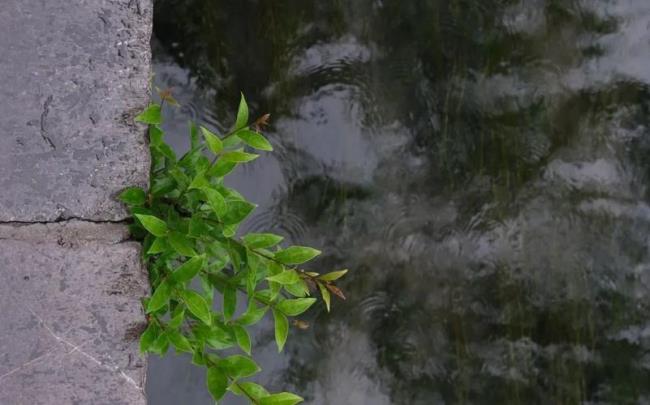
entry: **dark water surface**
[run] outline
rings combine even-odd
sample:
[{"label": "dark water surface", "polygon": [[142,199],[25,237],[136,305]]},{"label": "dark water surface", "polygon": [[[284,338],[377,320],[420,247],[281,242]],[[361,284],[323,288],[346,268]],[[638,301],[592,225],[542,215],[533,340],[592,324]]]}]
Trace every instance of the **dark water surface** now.
[{"label": "dark water surface", "polygon": [[[320,247],[326,254],[318,264],[325,269],[348,267],[351,271],[342,286],[350,299],[334,303],[331,316],[319,307],[304,317],[313,324],[308,331],[293,330],[285,353],[277,355],[270,322],[263,324],[256,336],[254,354],[265,369],[260,379],[272,389],[291,389],[305,396],[309,404],[337,405],[438,404],[503,404],[650,403],[650,0],[246,0],[158,0],[156,4],[154,52],[157,85],[172,86],[183,108],[168,112],[168,128],[179,151],[186,148],[186,121],[191,118],[220,131],[231,125],[240,89],[258,115],[269,111],[273,118],[268,134],[276,150],[233,175],[232,184],[260,206],[246,230],[268,230],[285,235],[291,241]],[[151,405],[210,404],[202,370],[190,365],[186,357],[150,360],[148,389]]]}]

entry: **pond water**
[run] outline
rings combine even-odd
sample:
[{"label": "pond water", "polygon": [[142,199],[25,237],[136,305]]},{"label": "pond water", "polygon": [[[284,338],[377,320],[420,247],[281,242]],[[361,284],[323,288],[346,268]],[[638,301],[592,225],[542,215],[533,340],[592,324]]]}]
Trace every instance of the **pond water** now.
[{"label": "pond water", "polygon": [[[349,299],[335,302],[330,315],[320,307],[308,312],[309,330],[292,330],[285,353],[277,355],[270,322],[263,323],[255,335],[254,354],[264,369],[259,379],[271,389],[298,391],[309,404],[335,405],[440,404],[501,404],[650,403],[650,0],[240,0],[162,0],[156,1],[154,50],[156,85],[172,88],[182,107],[168,110],[166,127],[177,150],[187,149],[186,130],[189,118],[220,131],[230,127],[241,90],[256,114],[271,113],[272,121],[267,134],[276,149],[233,175],[230,183],[260,207],[245,229],[283,234],[291,242],[316,246],[326,252],[316,266],[323,269],[350,268],[342,286]],[[202,370],[174,355],[150,360],[147,388],[150,405],[210,404]]]}]

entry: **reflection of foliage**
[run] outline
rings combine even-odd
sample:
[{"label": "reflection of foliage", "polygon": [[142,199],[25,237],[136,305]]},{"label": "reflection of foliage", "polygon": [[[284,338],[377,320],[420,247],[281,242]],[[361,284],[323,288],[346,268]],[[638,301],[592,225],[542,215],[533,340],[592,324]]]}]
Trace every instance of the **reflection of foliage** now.
[{"label": "reflection of foliage", "polygon": [[[333,265],[342,260],[357,267],[348,283],[353,311],[341,312],[327,323],[327,329],[353,329],[367,335],[376,358],[364,371],[386,389],[392,403],[570,403],[587,402],[635,403],[650,395],[650,337],[647,333],[650,259],[645,238],[649,231],[646,182],[650,177],[650,145],[645,128],[650,127],[650,93],[647,85],[609,77],[596,85],[571,81],[577,70],[608,52],[597,39],[620,29],[615,18],[593,11],[584,2],[553,0],[414,0],[296,2],[284,0],[270,2],[244,1],[238,6],[223,2],[162,0],[160,15],[182,15],[181,4],[220,15],[179,26],[158,25],[158,36],[172,54],[171,38],[184,38],[183,59],[177,59],[207,85],[222,93],[217,104],[235,96],[240,87],[248,89],[278,117],[296,115],[296,105],[341,88],[351,88],[364,136],[377,145],[385,142],[381,129],[399,121],[409,136],[408,143],[381,151],[371,184],[361,188],[345,183],[335,167],[323,167],[308,175],[285,172],[287,196],[277,202],[274,212],[292,212],[306,237],[325,238]],[[295,359],[311,358],[288,376],[298,384],[320,383],[341,370],[328,371],[318,349],[298,344]],[[319,160],[303,150],[287,158],[296,166]],[[306,54],[324,47],[332,58],[313,63]],[[195,49],[208,36],[219,44],[209,50]],[[334,345],[330,338],[320,337],[319,327],[313,332],[320,345]],[[331,404],[327,392],[316,399]],[[350,43],[358,52],[342,52]],[[247,33],[224,27],[247,27]]]}]

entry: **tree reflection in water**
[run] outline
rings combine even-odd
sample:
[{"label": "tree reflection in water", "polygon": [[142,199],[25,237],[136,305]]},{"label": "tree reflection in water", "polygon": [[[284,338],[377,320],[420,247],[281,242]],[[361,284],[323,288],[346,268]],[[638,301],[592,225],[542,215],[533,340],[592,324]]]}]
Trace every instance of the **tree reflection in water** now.
[{"label": "tree reflection in water", "polygon": [[[277,388],[290,386],[314,404],[559,403],[638,403],[650,400],[650,282],[648,180],[650,173],[650,44],[650,5],[644,0],[439,0],[275,1],[159,0],[156,5],[154,50],[158,85],[173,86],[184,106],[169,125],[183,127],[189,117],[220,130],[228,126],[241,89],[256,111],[272,113],[270,135],[277,151],[237,177],[237,186],[262,205],[248,229],[274,230],[294,241],[322,247],[324,267],[348,266],[351,270],[344,285],[349,301],[335,304],[331,315],[313,310],[308,332],[295,331],[282,358],[273,353],[271,330],[261,330],[257,338],[268,384]],[[172,358],[152,361],[148,383],[152,403],[210,403],[201,381],[184,362]]]}]

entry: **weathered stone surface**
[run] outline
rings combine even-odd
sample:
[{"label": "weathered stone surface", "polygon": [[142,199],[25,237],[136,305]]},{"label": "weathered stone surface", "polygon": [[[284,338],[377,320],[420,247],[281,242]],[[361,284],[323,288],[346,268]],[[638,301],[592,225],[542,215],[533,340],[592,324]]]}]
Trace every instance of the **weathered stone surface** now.
[{"label": "weathered stone surface", "polygon": [[0,343],[0,405],[75,404],[145,404],[144,387],[145,361],[138,353],[138,337],[145,323],[139,299],[148,293],[148,284],[140,260],[139,243],[124,241],[127,233],[123,225],[71,221],[53,224],[0,225]]},{"label": "weathered stone surface", "polygon": [[133,126],[133,116],[147,104],[150,73],[150,42],[152,11],[152,0],[2,0],[0,8],[0,101],[0,221],[50,221],[69,218],[101,220],[119,220],[126,216],[125,209],[113,198],[118,191],[127,186],[147,184],[149,163],[143,126]]}]

